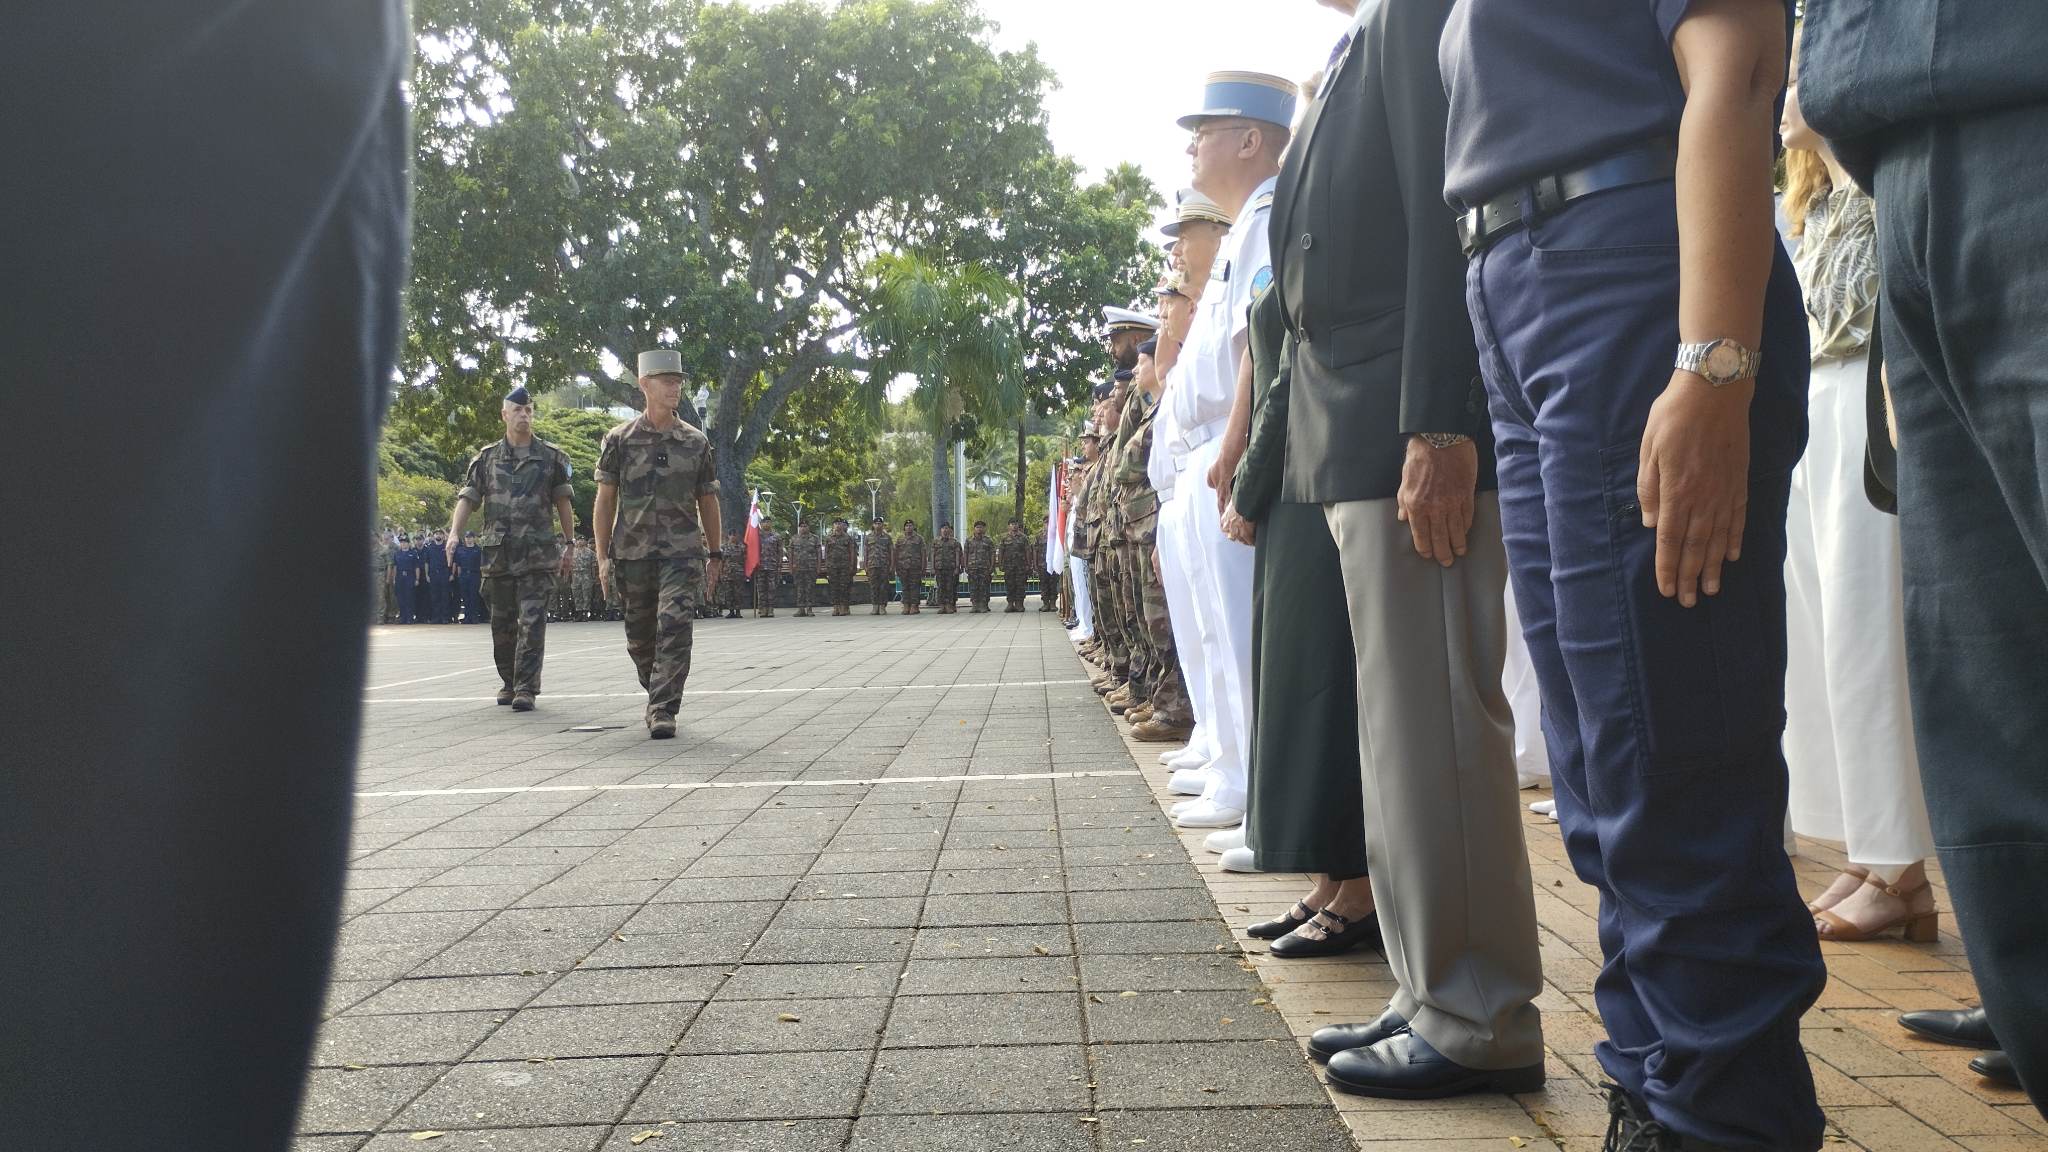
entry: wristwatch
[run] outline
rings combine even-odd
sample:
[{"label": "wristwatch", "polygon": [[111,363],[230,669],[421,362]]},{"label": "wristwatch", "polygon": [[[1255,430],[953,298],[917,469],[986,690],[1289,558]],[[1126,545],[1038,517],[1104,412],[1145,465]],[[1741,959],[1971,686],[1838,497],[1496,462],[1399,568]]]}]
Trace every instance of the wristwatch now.
[{"label": "wristwatch", "polygon": [[1760,355],[1733,340],[1724,338],[1703,342],[1681,344],[1677,350],[1675,368],[1697,374],[1717,388],[1737,381],[1754,377],[1760,365]]},{"label": "wristwatch", "polygon": [[1422,439],[1433,447],[1439,449],[1446,448],[1469,441],[1470,437],[1464,434],[1452,433],[1430,433],[1426,432],[1416,434]]}]

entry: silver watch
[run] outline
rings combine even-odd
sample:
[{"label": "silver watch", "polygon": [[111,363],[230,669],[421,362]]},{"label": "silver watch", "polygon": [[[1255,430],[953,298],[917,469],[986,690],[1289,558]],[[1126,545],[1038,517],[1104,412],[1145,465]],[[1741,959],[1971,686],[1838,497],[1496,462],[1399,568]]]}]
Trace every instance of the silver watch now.
[{"label": "silver watch", "polygon": [[1741,380],[1754,377],[1759,369],[1760,355],[1731,339],[1724,338],[1703,342],[1681,344],[1677,350],[1675,368],[1697,374],[1717,388]]},{"label": "silver watch", "polygon": [[1441,449],[1469,441],[1470,437],[1464,434],[1456,433],[1419,433],[1420,438],[1435,448]]}]

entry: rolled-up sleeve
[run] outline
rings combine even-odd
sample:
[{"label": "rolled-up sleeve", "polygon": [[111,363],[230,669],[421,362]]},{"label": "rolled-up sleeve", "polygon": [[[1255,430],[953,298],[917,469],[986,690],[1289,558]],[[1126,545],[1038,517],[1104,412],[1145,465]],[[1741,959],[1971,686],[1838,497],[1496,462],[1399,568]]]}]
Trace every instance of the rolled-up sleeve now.
[{"label": "rolled-up sleeve", "polygon": [[482,507],[486,475],[487,449],[478,452],[472,459],[466,470],[464,482],[456,495],[457,501],[466,501],[477,507]]},{"label": "rolled-up sleeve", "polygon": [[697,478],[696,493],[699,497],[707,495],[717,496],[721,492],[717,474],[715,449],[707,448],[703,465]]},{"label": "rolled-up sleeve", "polygon": [[593,476],[599,484],[617,487],[622,463],[622,438],[614,433],[607,436],[602,443],[599,458],[593,472]]},{"label": "rolled-up sleeve", "polygon": [[566,455],[558,450],[555,454],[551,478],[551,488],[553,499],[569,498],[574,494],[571,482],[572,468]]}]

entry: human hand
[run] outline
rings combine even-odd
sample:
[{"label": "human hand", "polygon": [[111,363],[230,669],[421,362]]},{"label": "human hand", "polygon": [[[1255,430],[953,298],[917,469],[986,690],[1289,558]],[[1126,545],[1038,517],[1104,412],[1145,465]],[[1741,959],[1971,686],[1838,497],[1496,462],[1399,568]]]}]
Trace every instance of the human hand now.
[{"label": "human hand", "polygon": [[1417,435],[1409,439],[1397,501],[1397,519],[1409,525],[1414,546],[1418,554],[1447,568],[1467,552],[1468,537],[1473,521],[1478,468],[1476,444],[1468,439],[1439,449]]},{"label": "human hand", "polygon": [[1655,571],[1659,592],[1691,608],[1701,592],[1712,597],[1720,591],[1723,562],[1739,561],[1747,508],[1750,447],[1749,408],[1755,381],[1742,380],[1717,388],[1689,372],[1679,370],[1651,408],[1640,451],[1637,490],[1644,526],[1656,531]]},{"label": "human hand", "polygon": [[1244,518],[1236,508],[1233,501],[1224,509],[1221,526],[1226,537],[1246,546],[1253,546],[1256,542],[1256,524]]}]

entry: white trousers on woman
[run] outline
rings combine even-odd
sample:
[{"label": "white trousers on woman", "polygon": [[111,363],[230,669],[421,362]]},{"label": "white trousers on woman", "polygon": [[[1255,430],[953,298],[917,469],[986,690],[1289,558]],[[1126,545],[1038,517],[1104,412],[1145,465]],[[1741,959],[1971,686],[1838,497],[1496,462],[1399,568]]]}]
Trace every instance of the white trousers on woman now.
[{"label": "white trousers on woman", "polygon": [[1888,881],[1906,866],[1932,856],[1934,848],[1916,757],[1907,686],[1898,522],[1869,504],[1864,489],[1867,360],[1860,358],[1815,363],[1810,386],[1810,437],[1806,454],[1792,475],[1786,568],[1788,607],[1787,729],[1783,743],[1790,770],[1790,811],[1793,828],[1802,835],[1845,842],[1851,862],[1881,870]]}]

